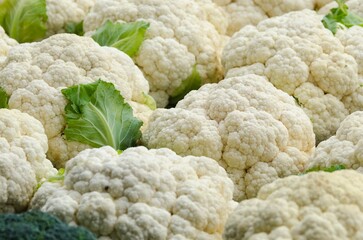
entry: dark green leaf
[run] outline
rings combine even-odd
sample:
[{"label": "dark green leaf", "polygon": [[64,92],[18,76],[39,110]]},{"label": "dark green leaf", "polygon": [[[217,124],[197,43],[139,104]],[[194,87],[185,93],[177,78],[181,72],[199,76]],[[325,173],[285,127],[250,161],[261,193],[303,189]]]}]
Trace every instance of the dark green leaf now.
[{"label": "dark green leaf", "polygon": [[78,23],[67,23],[65,27],[65,32],[67,33],[71,33],[81,36],[85,35],[84,34],[83,25],[83,21],[82,21]]},{"label": "dark green leaf", "polygon": [[197,69],[196,65],[195,65],[191,74],[189,77],[182,81],[181,85],[173,92],[169,98],[169,101],[168,108],[173,107],[182,99],[183,99],[186,94],[193,90],[199,89],[202,84],[202,80],[197,70]]},{"label": "dark green leaf", "polygon": [[9,97],[3,88],[0,87],[0,108],[8,108],[8,105]]}]

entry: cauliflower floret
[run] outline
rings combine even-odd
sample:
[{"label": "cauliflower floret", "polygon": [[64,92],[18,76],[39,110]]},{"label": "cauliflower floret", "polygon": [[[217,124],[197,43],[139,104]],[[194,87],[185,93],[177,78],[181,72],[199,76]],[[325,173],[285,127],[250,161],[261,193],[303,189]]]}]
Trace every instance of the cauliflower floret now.
[{"label": "cauliflower floret", "polygon": [[47,159],[45,154],[48,148],[47,139],[43,127],[39,121],[27,114],[16,110],[0,109],[0,183],[1,187],[0,196],[0,213],[25,211],[33,195],[37,183],[57,173],[57,170],[52,166],[51,162]]},{"label": "cauliflower floret", "polygon": [[256,198],[242,201],[229,217],[227,221],[223,236],[225,240],[256,239],[314,239],[318,240],[359,239],[362,237],[363,230],[362,226],[363,222],[363,208],[362,203],[363,191],[362,187],[363,175],[355,171],[349,170],[341,170],[333,173],[319,172],[309,173],[302,176],[290,176],[276,181],[261,188]]},{"label": "cauliflower floret", "polygon": [[325,141],[321,142],[317,147],[313,157],[309,163],[309,168],[316,167],[323,167],[321,168],[329,167],[335,165],[342,165],[350,169],[357,169],[363,166],[363,140],[361,140],[363,136],[363,111],[356,111],[344,119],[341,123],[335,135]]},{"label": "cauliflower floret", "polygon": [[[264,78],[256,75],[246,75],[242,77],[232,77],[224,80],[217,84],[206,84],[196,91],[191,92],[172,109],[157,109],[151,116],[148,127],[143,134],[143,141],[149,148],[156,148],[167,147],[182,155],[208,156],[216,160],[220,165],[224,167],[235,184],[234,199],[238,201],[255,196],[259,188],[279,177],[283,177],[303,171],[307,163],[308,157],[312,154],[315,144],[314,135],[311,122],[304,112],[296,105],[294,99],[285,93],[277,89]],[[283,170],[284,166],[288,166],[289,170]]]},{"label": "cauliflower floret", "polygon": [[127,55],[116,49],[108,47],[101,47],[90,38],[77,36],[72,34],[58,34],[39,42],[19,45],[11,49],[4,63],[0,68],[0,86],[10,95],[9,107],[28,113],[39,120],[44,126],[49,142],[48,156],[57,167],[63,167],[65,162],[87,146],[83,144],[65,141],[61,134],[65,128],[64,109],[67,102],[62,94],[61,89],[79,84],[91,83],[99,79],[113,83],[128,103],[134,106],[134,114],[146,122],[152,110],[145,105],[145,96],[149,91],[148,83],[141,72]]},{"label": "cauliflower floret", "polygon": [[166,148],[149,150],[144,147],[129,148],[119,155],[115,150],[107,146],[101,148],[84,150],[66,164],[64,183],[44,183],[37,192],[31,202],[31,208],[36,209],[50,213],[60,218],[65,222],[85,226],[100,237],[114,239],[221,239],[224,223],[230,213],[237,204],[232,200],[233,190],[233,183],[227,176],[226,172],[212,159],[205,157],[196,157],[192,156],[182,157],[177,155],[172,151]]},{"label": "cauliflower floret", "polygon": [[86,17],[84,23],[84,28],[87,35],[98,28],[107,20],[114,22],[133,22],[142,20],[151,24],[146,33],[146,39],[141,45],[140,49],[134,58],[135,62],[140,68],[149,82],[151,95],[155,97],[158,107],[165,107],[169,99],[181,84],[183,80],[187,79],[191,75],[195,64],[203,83],[210,82],[216,82],[222,79],[223,72],[220,57],[225,40],[220,33],[224,33],[227,24],[223,24],[223,11],[219,11],[217,7],[213,10],[214,4],[208,0],[200,0],[196,1],[188,0],[181,0],[177,1],[171,0],[144,1],[136,0],[98,0],[91,11]]},{"label": "cauliflower floret", "polygon": [[95,4],[96,0],[60,0],[62,1],[56,0],[46,0],[46,10],[48,18],[47,23],[47,35],[50,36],[59,33],[65,32],[65,28],[67,24],[74,23],[78,23],[84,20],[86,14],[90,11],[94,4]]},{"label": "cauliflower floret", "polygon": [[17,41],[7,36],[7,35],[2,27],[0,25],[0,67],[2,63],[5,60],[7,55],[10,48],[18,44]]},{"label": "cauliflower floret", "polygon": [[[324,140],[335,134],[340,122],[354,109],[358,108],[363,103],[359,103],[361,84],[359,73],[359,58],[358,53],[360,48],[359,37],[354,41],[348,41],[342,32],[339,39],[321,24],[321,16],[310,10],[303,10],[264,20],[256,26],[247,26],[243,28],[232,37],[223,52],[222,61],[227,71],[226,76],[235,76],[253,73],[267,77],[272,84],[295,98],[313,122],[317,143]],[[352,29],[350,34],[355,33]]]}]

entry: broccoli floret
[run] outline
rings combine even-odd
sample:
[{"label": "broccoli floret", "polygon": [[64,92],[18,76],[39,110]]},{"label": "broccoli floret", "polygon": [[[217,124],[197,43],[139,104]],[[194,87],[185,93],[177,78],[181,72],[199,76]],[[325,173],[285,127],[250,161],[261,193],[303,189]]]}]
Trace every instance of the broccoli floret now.
[{"label": "broccoli floret", "polygon": [[46,213],[38,211],[30,211],[20,214],[0,214],[0,239],[15,240],[96,240],[96,237],[87,229],[82,227],[70,226],[64,223],[55,217]]}]

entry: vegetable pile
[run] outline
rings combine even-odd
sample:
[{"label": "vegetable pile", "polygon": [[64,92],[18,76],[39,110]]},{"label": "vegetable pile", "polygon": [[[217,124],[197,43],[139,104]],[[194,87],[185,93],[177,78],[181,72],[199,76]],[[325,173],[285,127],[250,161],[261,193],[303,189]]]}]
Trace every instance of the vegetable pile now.
[{"label": "vegetable pile", "polygon": [[254,0],[0,0],[0,239],[142,240],[190,239],[194,240],[271,239],[363,239],[363,0],[282,0],[276,1]]}]

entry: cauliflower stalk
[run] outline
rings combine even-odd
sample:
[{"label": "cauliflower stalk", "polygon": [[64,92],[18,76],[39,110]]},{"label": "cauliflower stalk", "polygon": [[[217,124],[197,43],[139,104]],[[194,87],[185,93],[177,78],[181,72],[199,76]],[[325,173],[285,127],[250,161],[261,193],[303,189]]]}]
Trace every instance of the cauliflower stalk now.
[{"label": "cauliflower stalk", "polygon": [[40,42],[21,44],[12,48],[4,62],[0,67],[0,85],[10,97],[8,107],[18,109],[31,115],[40,121],[44,126],[49,142],[48,158],[58,167],[63,167],[64,163],[79,152],[89,146],[75,142],[65,141],[63,133],[66,126],[65,115],[66,98],[62,95],[61,90],[75,85],[91,83],[99,79],[112,83],[121,94],[125,101],[130,104],[136,117],[143,121],[146,127],[148,117],[152,111],[146,104],[150,105],[150,98],[146,97],[149,91],[148,83],[141,72],[127,55],[117,49],[109,47],[101,47],[90,38],[77,36],[72,34],[57,34]]},{"label": "cauliflower stalk", "polygon": [[18,110],[10,110],[2,108],[0,111],[0,183],[1,187],[0,196],[0,213],[11,212],[20,212],[26,210],[38,183],[50,176],[55,174],[57,171],[46,157],[46,153],[48,148],[47,139],[42,125],[39,121],[25,113],[22,113]]},{"label": "cauliflower stalk", "polygon": [[67,223],[84,226],[103,239],[199,239],[203,240],[221,239],[225,221],[236,204],[232,199],[233,191],[233,183],[227,176],[226,172],[213,160],[206,157],[179,156],[169,149],[157,149],[149,150],[144,147],[129,148],[119,155],[113,148],[107,146],[101,148],[84,150],[66,164],[64,182],[46,182],[39,188],[31,202],[31,208],[40,210],[56,216]]},{"label": "cauliflower stalk", "polygon": [[166,147],[174,150],[177,154],[184,155],[206,156],[215,159],[220,165],[224,167],[235,185],[234,199],[238,201],[248,198],[255,197],[260,187],[280,177],[284,177],[304,171],[309,157],[313,152],[315,144],[315,137],[310,120],[303,111],[295,103],[294,99],[282,91],[277,89],[263,77],[251,74],[240,77],[228,78],[217,84],[206,84],[196,91],[191,92],[172,109],[158,109],[151,115],[149,124],[144,133],[142,138],[145,145],[150,148],[159,148]]},{"label": "cauliflower stalk", "polygon": [[296,239],[329,240],[348,239],[357,240],[363,238],[363,208],[362,204],[363,192],[362,184],[363,178],[362,174],[352,170],[342,170],[331,173],[323,172],[317,172],[311,173],[301,176],[291,176],[277,180],[261,188],[256,198],[242,201],[229,217],[227,221],[223,236],[225,240],[264,239]]}]

